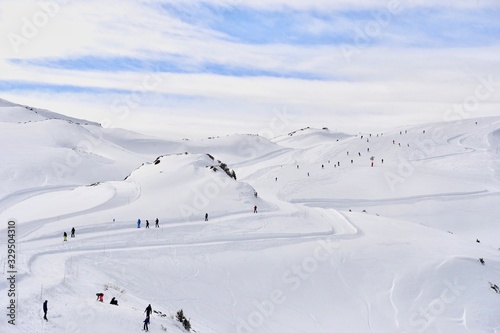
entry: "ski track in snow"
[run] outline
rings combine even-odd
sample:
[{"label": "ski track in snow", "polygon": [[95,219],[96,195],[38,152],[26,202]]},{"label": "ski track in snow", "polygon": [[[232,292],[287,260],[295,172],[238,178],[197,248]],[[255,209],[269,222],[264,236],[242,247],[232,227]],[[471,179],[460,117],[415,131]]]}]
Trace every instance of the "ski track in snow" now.
[{"label": "ski track in snow", "polygon": [[355,207],[360,206],[375,206],[387,204],[414,204],[419,202],[432,200],[437,201],[449,201],[463,199],[463,197],[470,197],[475,198],[495,196],[500,196],[500,193],[492,193],[486,190],[479,191],[456,193],[447,193],[428,195],[423,195],[399,198],[375,199],[323,199],[319,198],[315,199],[293,199],[289,201],[293,203],[298,203],[313,207],[325,207],[323,208],[338,206],[351,206]]}]

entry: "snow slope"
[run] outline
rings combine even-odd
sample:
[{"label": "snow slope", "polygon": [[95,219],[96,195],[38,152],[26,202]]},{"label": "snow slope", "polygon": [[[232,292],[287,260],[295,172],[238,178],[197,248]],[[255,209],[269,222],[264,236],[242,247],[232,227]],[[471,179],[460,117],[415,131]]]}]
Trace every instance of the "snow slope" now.
[{"label": "snow slope", "polygon": [[[25,114],[14,115],[23,125],[8,121],[0,122],[3,131],[19,125],[9,133],[17,139],[3,142],[3,174],[20,169],[24,174],[5,183],[0,220],[17,220],[17,325],[13,327],[0,320],[0,332],[139,332],[147,304],[160,313],[153,313],[150,331],[184,332],[173,316],[182,308],[196,332],[277,333],[328,332],[500,332],[500,295],[490,288],[490,283],[500,285],[498,204],[500,161],[500,118],[486,118],[449,123],[427,124],[385,133],[349,135],[310,128],[270,140],[250,135],[239,135],[195,141],[168,142],[116,129],[112,130],[55,119],[24,123]],[[75,168],[71,181],[51,178],[50,162],[55,150],[74,149],[85,132],[99,138],[103,144],[92,148],[91,157]],[[3,304],[7,304],[8,274],[5,267],[0,285]],[[44,299],[49,300],[48,322],[43,321],[41,308]],[[76,237],[64,242],[61,233],[76,228]],[[237,180],[230,177],[223,169],[223,163],[236,172]],[[105,292],[105,303],[96,302],[95,293]],[[112,297],[118,298],[119,307],[107,304]],[[160,228],[155,228],[154,219],[160,219]],[[137,218],[142,220],[141,228],[137,228]],[[7,233],[4,223],[0,232]]]}]

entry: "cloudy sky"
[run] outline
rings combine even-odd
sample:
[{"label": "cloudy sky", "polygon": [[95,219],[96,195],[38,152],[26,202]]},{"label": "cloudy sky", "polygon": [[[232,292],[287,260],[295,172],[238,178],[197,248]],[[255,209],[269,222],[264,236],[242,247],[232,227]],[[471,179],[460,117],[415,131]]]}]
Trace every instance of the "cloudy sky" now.
[{"label": "cloudy sky", "polygon": [[47,108],[53,111],[100,122],[106,126],[126,128],[160,136],[197,137],[235,133],[260,133],[268,136],[307,126],[324,127],[351,132],[382,130],[390,127],[430,121],[439,121],[500,114],[500,1],[496,0],[253,0],[105,0],[40,0],[0,0],[0,97],[18,103]]}]

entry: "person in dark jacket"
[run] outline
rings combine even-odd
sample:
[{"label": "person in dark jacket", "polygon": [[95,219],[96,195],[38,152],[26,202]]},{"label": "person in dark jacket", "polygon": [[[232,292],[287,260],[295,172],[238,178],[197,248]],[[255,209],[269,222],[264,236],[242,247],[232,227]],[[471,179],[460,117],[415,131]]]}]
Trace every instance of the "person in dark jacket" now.
[{"label": "person in dark jacket", "polygon": [[146,220],[146,228],[149,228],[149,222],[150,221]]},{"label": "person in dark jacket", "polygon": [[149,318],[152,312],[152,308],[150,303],[147,308],[146,308],[144,312],[146,313],[147,318]]},{"label": "person in dark jacket", "polygon": [[159,220],[160,219],[156,218],[155,223],[155,228],[159,228]]},{"label": "person in dark jacket", "polygon": [[206,213],[205,216],[205,221],[208,221],[208,213]]},{"label": "person in dark jacket", "polygon": [[75,228],[73,227],[71,231],[71,237],[74,238],[75,236]]},{"label": "person in dark jacket", "polygon": [[47,305],[48,301],[46,299],[43,304],[44,318],[47,322],[48,321],[47,316],[48,307]]},{"label": "person in dark jacket", "polygon": [[116,297],[113,297],[110,302],[110,304],[114,305],[118,305],[118,301],[114,298]]},{"label": "person in dark jacket", "polygon": [[148,327],[150,320],[149,315],[148,318],[147,316],[143,322],[144,322],[143,330],[147,332],[148,331]]},{"label": "person in dark jacket", "polygon": [[67,233],[65,232],[64,231],[63,236],[64,241],[67,241]]}]

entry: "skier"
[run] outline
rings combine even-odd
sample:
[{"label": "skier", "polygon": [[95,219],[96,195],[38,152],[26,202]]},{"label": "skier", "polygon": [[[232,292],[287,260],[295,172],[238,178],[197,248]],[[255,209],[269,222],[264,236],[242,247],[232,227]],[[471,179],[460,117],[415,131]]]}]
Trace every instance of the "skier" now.
[{"label": "skier", "polygon": [[71,231],[71,237],[74,238],[75,236],[75,228],[73,227]]},{"label": "skier", "polygon": [[111,305],[117,305],[118,307],[118,301],[114,298],[116,297],[113,297],[110,302]]},{"label": "skier", "polygon": [[103,301],[104,294],[102,293],[101,292],[98,296],[100,302],[104,302]]},{"label": "skier", "polygon": [[67,241],[67,233],[65,232],[64,231],[63,236],[64,241]]},{"label": "skier", "polygon": [[144,322],[143,331],[147,331],[146,332],[148,331],[148,326],[150,319],[149,317],[150,316],[146,317],[144,321],[142,322]]},{"label": "skier", "polygon": [[208,221],[208,213],[206,213],[205,216],[205,221]]},{"label": "skier", "polygon": [[137,222],[137,228],[140,228],[141,222],[140,217]]},{"label": "skier", "polygon": [[44,318],[47,322],[48,321],[47,316],[48,307],[47,305],[48,301],[46,299],[43,304]]},{"label": "skier", "polygon": [[159,220],[160,219],[156,218],[155,223],[155,228],[159,228]]},{"label": "skier", "polygon": [[257,213],[257,207],[255,204],[254,209],[254,213]]},{"label": "skier", "polygon": [[321,165],[322,169],[324,169],[324,165],[323,164]]},{"label": "skier", "polygon": [[149,319],[151,312],[152,314],[152,308],[150,303],[147,308],[146,308],[144,312],[146,313],[146,317]]},{"label": "skier", "polygon": [[149,222],[150,221],[146,220],[146,228],[149,228]]}]

